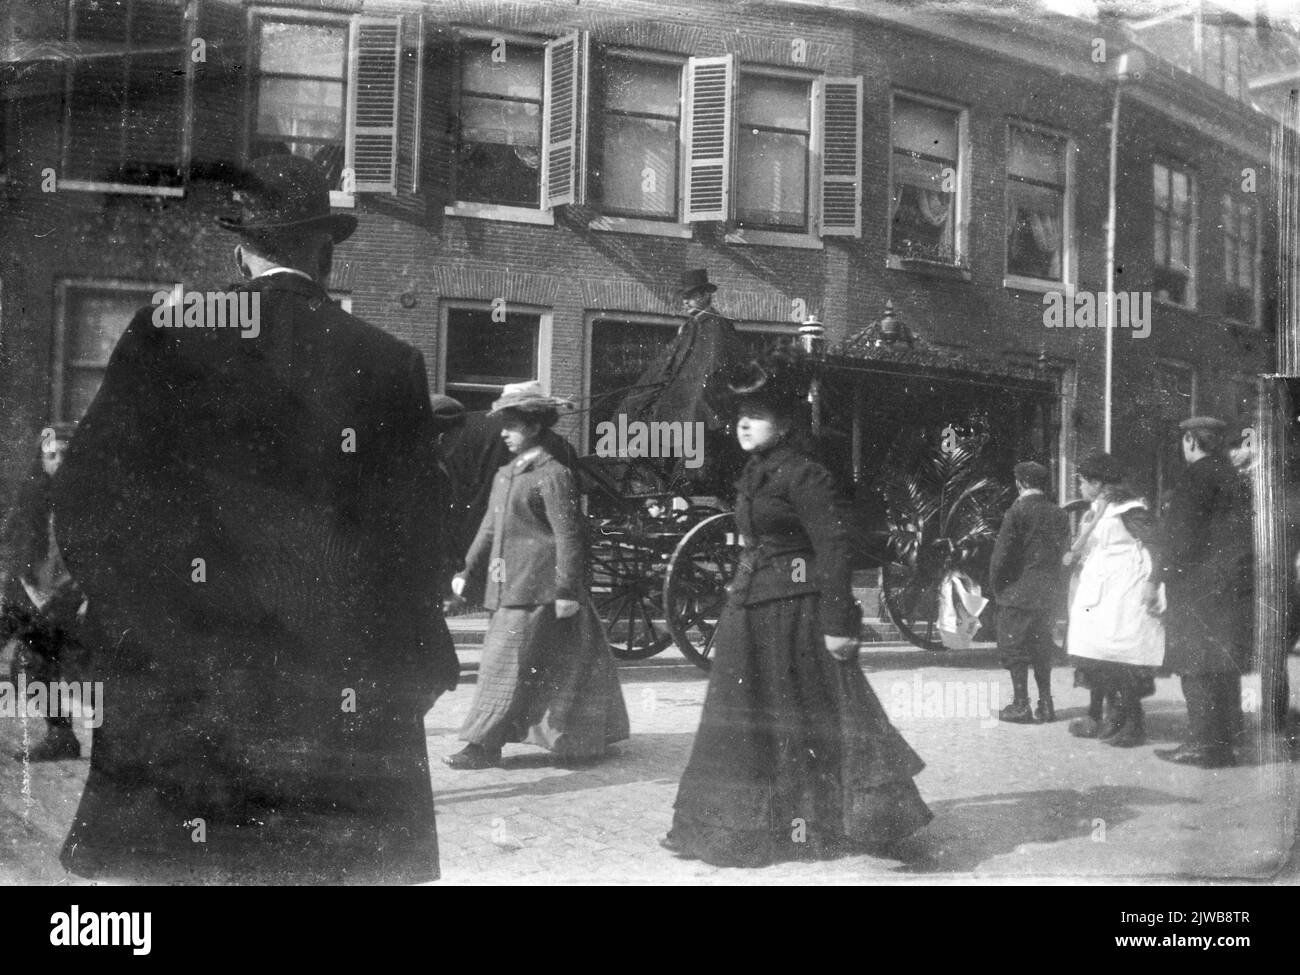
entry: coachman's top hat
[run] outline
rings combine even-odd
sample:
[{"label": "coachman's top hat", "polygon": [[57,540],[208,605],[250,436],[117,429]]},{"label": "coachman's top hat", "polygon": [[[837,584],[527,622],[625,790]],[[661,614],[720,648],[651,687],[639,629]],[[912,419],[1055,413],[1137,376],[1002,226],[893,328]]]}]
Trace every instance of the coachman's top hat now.
[{"label": "coachman's top hat", "polygon": [[697,291],[703,291],[710,294],[717,291],[717,286],[709,281],[707,269],[694,269],[683,273],[680,278],[679,285],[674,294],[676,299],[680,300]]},{"label": "coachman's top hat", "polygon": [[225,229],[250,237],[283,237],[318,230],[328,232],[335,243],[340,243],[354,232],[358,223],[354,216],[332,214],[330,210],[329,185],[321,168],[310,160],[300,156],[276,154],[254,160],[238,181],[233,195],[239,215],[218,217],[216,223]]}]

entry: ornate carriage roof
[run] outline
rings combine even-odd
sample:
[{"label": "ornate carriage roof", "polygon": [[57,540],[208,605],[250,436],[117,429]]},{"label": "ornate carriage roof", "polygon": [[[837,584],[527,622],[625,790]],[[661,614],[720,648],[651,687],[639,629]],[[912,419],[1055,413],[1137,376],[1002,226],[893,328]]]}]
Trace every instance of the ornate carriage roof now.
[{"label": "ornate carriage roof", "polygon": [[919,339],[887,343],[870,329],[864,329],[845,341],[827,349],[822,361],[833,370],[921,376],[956,382],[994,383],[1053,392],[1055,385],[1053,371],[1044,364],[963,349],[936,347]]}]

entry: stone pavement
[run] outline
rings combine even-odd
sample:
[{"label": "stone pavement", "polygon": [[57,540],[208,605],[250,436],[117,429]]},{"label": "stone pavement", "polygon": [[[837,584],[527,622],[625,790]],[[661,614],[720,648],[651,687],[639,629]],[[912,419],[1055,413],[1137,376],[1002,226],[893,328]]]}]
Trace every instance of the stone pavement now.
[{"label": "stone pavement", "polygon": [[[761,884],[1082,881],[1174,882],[1197,879],[1268,879],[1278,873],[1296,835],[1296,765],[1275,761],[1210,772],[1158,761],[1153,750],[1180,740],[1187,722],[1176,678],[1161,679],[1147,709],[1151,744],[1129,751],[1071,738],[1066,722],[1084,712],[1085,693],[1072,688],[1072,671],[1057,666],[1053,678],[1059,721],[1047,726],[1015,726],[996,723],[995,711],[1009,700],[1010,684],[985,651],[935,655],[906,648],[887,648],[863,654],[868,678],[902,732],[929,764],[917,782],[936,819],[906,847],[904,860],[854,856],[831,862],[787,864],[756,870],[723,869],[674,858],[656,845],[670,824],[672,804],[699,717],[706,679],[694,666],[668,656],[619,667],[634,734],[612,758],[588,767],[559,768],[537,747],[507,746],[503,768],[473,772],[449,770],[439,758],[461,747],[455,736],[473,695],[472,672],[459,691],[441,698],[426,720],[445,883]],[[76,882],[59,868],[56,855],[84,780],[86,761],[32,767],[24,798],[20,766],[6,755],[22,722],[4,719],[0,724],[0,796],[0,882]],[[1258,699],[1258,679],[1249,678],[1244,691],[1248,710]]]}]

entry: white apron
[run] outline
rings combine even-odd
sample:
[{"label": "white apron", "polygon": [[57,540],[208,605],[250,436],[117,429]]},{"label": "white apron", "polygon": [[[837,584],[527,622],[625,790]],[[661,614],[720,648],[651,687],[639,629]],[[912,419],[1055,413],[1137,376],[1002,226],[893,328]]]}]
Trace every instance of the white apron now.
[{"label": "white apron", "polygon": [[1126,529],[1121,518],[1122,513],[1145,507],[1144,501],[1135,500],[1109,505],[1084,546],[1080,572],[1071,601],[1069,617],[1068,650],[1071,656],[1135,665],[1160,666],[1164,659],[1165,636],[1163,622],[1148,612],[1143,604],[1143,591],[1152,571],[1152,560],[1149,552]]}]

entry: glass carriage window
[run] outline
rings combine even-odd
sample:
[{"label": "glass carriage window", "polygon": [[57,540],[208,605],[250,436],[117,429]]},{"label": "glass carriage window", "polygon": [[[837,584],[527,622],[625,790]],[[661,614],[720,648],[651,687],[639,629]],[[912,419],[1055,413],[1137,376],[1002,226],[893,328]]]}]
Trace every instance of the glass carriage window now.
[{"label": "glass carriage window", "polygon": [[312,159],[322,167],[331,186],[339,186],[346,157],[346,131],[349,25],[343,22],[316,22],[262,18],[256,25],[257,58],[256,107],[253,119],[252,157],[286,152]]},{"label": "glass carriage window", "polygon": [[614,215],[670,220],[677,219],[681,78],[681,65],[639,60],[609,53],[603,63],[603,110],[600,122],[601,145],[595,174],[603,210]]},{"label": "glass carriage window", "polygon": [[903,257],[950,263],[957,262],[956,222],[957,218],[956,193],[959,162],[959,112],[900,97],[895,99],[891,127],[893,155],[891,253]]},{"label": "glass carriage window", "polygon": [[500,46],[486,40],[468,39],[462,42],[460,69],[459,134],[455,157],[456,198],[461,201],[532,207],[539,207],[540,187],[539,173],[542,124],[543,48],[507,41],[502,59]]},{"label": "glass carriage window", "polygon": [[1188,172],[1156,162],[1153,166],[1153,197],[1154,283],[1157,297],[1188,306],[1194,304],[1195,232],[1194,219],[1195,191],[1194,180]]},{"label": "glass carriage window", "polygon": [[1066,221],[1066,162],[1067,140],[1016,126],[1011,126],[1007,167],[1007,270],[1009,274],[1055,281],[1063,280]]},{"label": "glass carriage window", "polygon": [[810,83],[803,81],[741,71],[737,111],[739,121],[736,163],[737,182],[736,216],[739,223],[747,228],[798,231],[807,229],[808,221],[810,126]]}]

